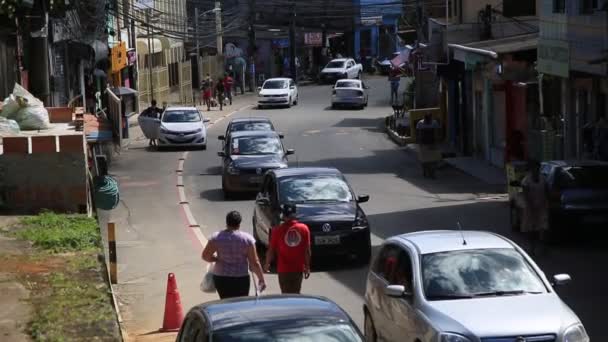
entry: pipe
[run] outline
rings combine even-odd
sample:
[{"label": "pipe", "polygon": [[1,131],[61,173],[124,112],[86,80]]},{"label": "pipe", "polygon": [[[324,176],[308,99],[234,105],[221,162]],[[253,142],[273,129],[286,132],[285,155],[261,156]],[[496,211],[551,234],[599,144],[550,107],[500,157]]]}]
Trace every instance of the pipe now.
[{"label": "pipe", "polygon": [[495,52],[488,50],[479,49],[465,46],[457,44],[448,44],[448,47],[474,53],[483,55],[489,57],[493,59],[497,59],[499,55]]}]

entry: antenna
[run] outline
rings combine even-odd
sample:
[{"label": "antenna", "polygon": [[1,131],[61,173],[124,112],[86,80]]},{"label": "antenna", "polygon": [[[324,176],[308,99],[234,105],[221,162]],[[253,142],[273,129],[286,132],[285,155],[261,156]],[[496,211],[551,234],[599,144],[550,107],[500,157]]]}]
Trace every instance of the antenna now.
[{"label": "antenna", "polygon": [[464,236],[462,229],[462,227],[459,221],[457,223],[458,229],[461,235],[463,242],[462,244],[466,246],[467,244],[467,242]]}]

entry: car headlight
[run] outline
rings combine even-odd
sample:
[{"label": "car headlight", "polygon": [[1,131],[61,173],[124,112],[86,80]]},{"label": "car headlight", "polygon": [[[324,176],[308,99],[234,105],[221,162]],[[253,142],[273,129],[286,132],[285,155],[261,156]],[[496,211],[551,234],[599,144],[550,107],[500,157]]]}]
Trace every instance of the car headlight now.
[{"label": "car headlight", "polygon": [[202,128],[197,128],[199,129],[194,130],[194,133],[198,133],[202,132]]},{"label": "car headlight", "polygon": [[165,128],[163,127],[161,127],[160,130],[161,133],[166,134],[170,134],[171,132]]},{"label": "car headlight", "polygon": [[576,324],[567,328],[563,336],[562,342],[589,342],[590,340],[582,324]]},{"label": "car headlight", "polygon": [[238,175],[240,174],[240,170],[237,168],[231,163],[228,167],[227,170],[228,174],[233,175]]},{"label": "car headlight", "polygon": [[472,342],[466,337],[458,334],[448,333],[441,333],[439,341],[442,342]]},{"label": "car headlight", "polygon": [[352,229],[355,230],[359,230],[368,229],[369,227],[369,223],[366,217],[360,209],[358,209]]}]

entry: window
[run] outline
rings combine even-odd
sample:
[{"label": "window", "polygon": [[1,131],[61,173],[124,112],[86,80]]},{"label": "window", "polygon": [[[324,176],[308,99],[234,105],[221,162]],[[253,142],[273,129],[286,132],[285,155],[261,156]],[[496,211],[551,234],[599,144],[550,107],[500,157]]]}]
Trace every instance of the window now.
[{"label": "window", "polygon": [[232,139],[231,144],[231,155],[259,155],[278,154],[283,152],[283,148],[279,138],[275,137],[257,136],[250,137],[240,137]]},{"label": "window", "polygon": [[168,123],[180,123],[197,122],[201,122],[201,114],[197,111],[181,111],[166,111],[163,116],[162,121]]},{"label": "window", "polygon": [[386,245],[380,252],[378,257],[373,267],[373,271],[378,275],[386,280],[390,285],[392,278],[393,274],[397,264],[397,259],[399,255],[400,249],[399,247],[392,245]]},{"label": "window", "polygon": [[326,203],[349,202],[353,200],[353,195],[348,185],[342,177],[330,175],[303,175],[301,176],[287,177],[280,179],[279,184],[281,203]]},{"label": "window", "polygon": [[567,0],[553,0],[553,13],[565,13],[565,1]]}]

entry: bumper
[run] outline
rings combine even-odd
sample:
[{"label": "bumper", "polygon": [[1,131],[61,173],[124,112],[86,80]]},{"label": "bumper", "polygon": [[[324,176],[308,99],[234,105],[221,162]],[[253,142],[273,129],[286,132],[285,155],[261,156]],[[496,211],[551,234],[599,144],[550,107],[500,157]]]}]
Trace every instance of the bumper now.
[{"label": "bumper", "polygon": [[[334,232],[330,233],[312,232],[311,235],[312,253],[313,257],[326,256],[345,256],[358,255],[367,252],[371,247],[371,241],[370,230],[369,229],[346,231]],[[334,242],[337,236],[339,240],[339,243],[326,243],[329,242]]]},{"label": "bumper", "polygon": [[284,106],[289,104],[289,99],[287,98],[277,98],[270,100],[270,98],[266,99],[258,99],[258,105],[265,106]]},{"label": "bumper", "polygon": [[364,105],[365,103],[365,99],[363,96],[357,97],[344,97],[332,96],[332,104],[337,105]]},{"label": "bumper", "polygon": [[226,191],[235,192],[256,192],[260,189],[262,182],[263,176],[255,174],[229,175],[225,174],[222,176],[223,180],[223,186]]},{"label": "bumper", "polygon": [[167,134],[161,133],[158,140],[160,146],[206,146],[206,137],[203,133],[199,133],[187,135],[181,135]]}]

